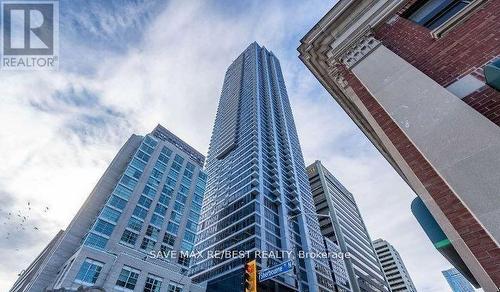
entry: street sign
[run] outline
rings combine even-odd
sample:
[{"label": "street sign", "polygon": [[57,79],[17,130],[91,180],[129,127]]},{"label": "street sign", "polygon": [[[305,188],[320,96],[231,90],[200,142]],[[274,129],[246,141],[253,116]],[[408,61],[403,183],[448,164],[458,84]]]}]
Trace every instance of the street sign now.
[{"label": "street sign", "polygon": [[259,273],[259,282],[261,282],[271,278],[273,278],[279,275],[287,272],[293,269],[293,263],[291,259],[287,261],[273,267],[263,270],[262,269]]}]

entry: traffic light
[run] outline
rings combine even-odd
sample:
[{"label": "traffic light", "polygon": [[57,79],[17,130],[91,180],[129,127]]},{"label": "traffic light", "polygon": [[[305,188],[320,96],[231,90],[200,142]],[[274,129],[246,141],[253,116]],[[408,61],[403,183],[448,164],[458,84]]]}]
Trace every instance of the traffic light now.
[{"label": "traffic light", "polygon": [[256,260],[252,260],[246,263],[245,264],[245,271],[244,276],[245,292],[257,292],[257,271]]}]

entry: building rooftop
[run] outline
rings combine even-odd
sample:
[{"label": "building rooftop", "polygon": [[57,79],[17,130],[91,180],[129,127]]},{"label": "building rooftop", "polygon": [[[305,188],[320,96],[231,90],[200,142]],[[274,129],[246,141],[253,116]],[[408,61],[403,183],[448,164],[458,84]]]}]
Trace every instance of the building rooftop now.
[{"label": "building rooftop", "polygon": [[198,163],[200,167],[204,167],[203,166],[205,160],[205,156],[191,146],[187,143],[178,137],[163,126],[159,124],[155,128],[151,133],[155,137],[161,140],[170,142],[178,148],[188,154],[194,161]]}]

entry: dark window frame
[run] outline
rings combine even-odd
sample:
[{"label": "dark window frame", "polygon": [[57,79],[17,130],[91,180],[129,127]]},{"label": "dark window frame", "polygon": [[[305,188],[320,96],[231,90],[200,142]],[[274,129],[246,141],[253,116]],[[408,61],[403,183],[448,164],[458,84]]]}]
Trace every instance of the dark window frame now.
[{"label": "dark window frame", "polygon": [[[435,8],[430,11],[425,17],[418,21],[413,21],[416,23],[432,30],[440,26],[447,21],[464,9],[474,1],[468,0],[442,0],[442,3]],[[419,0],[401,15],[403,17],[412,21],[411,19],[412,15],[419,11],[423,6],[429,2],[429,0]],[[446,15],[458,7],[459,9],[450,15]]]}]

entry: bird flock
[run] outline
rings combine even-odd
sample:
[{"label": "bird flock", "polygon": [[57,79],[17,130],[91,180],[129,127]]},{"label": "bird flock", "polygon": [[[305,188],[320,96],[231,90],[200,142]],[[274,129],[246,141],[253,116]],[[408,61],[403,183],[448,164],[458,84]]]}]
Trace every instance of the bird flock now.
[{"label": "bird flock", "polygon": [[[3,219],[3,227],[8,230],[3,235],[4,239],[8,240],[19,235],[23,232],[30,230],[38,231],[41,229],[31,219],[36,213],[40,213],[44,215],[48,213],[50,209],[47,205],[41,208],[33,206],[33,204],[29,200],[25,206],[24,210],[18,209],[17,211],[7,210],[0,208],[1,220]],[[7,228],[9,227],[16,227],[14,228]]]}]

